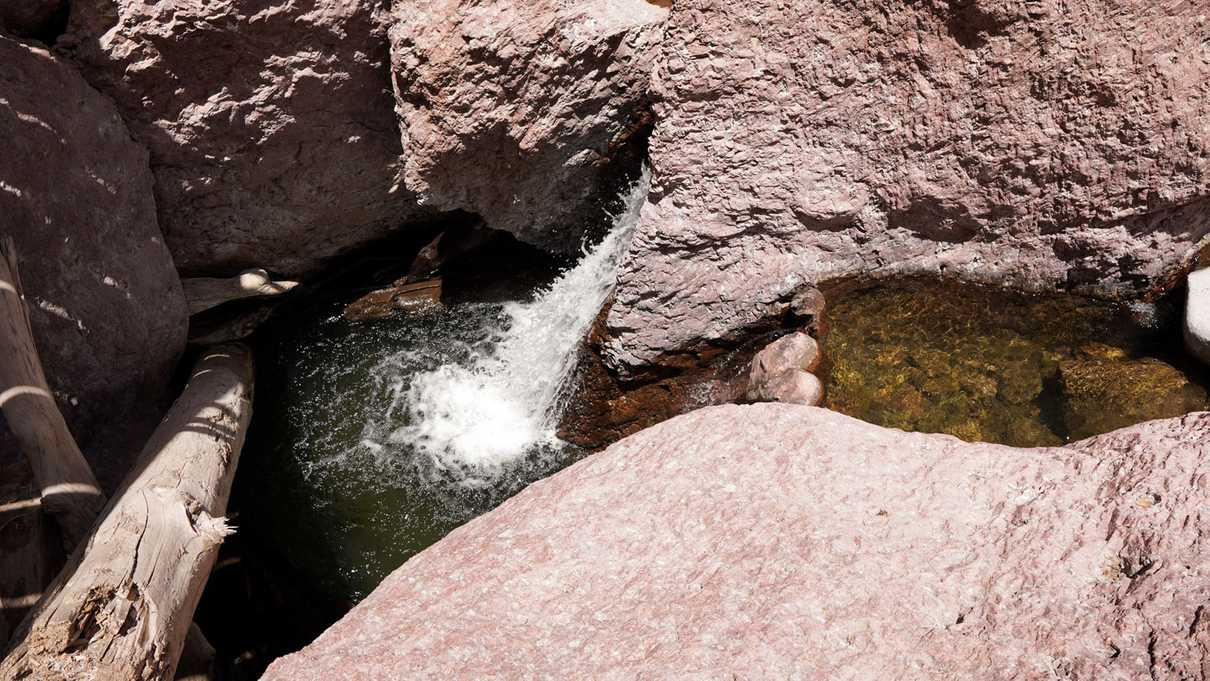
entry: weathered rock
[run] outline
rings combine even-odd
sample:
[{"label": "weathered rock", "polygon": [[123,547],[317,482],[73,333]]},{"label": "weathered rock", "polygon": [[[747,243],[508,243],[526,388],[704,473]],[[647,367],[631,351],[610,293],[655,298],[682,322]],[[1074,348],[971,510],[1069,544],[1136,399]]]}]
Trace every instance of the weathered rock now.
[{"label": "weathered rock", "polygon": [[91,0],[74,4],[68,33],[58,43],[81,64],[89,81],[116,101],[134,136],[150,149],[161,225],[180,270],[189,276],[228,275],[247,267],[262,267],[290,275],[314,269],[327,257],[382,236],[421,213],[413,197],[396,182],[400,148],[390,92],[385,2],[328,0],[268,4],[241,0]]},{"label": "weathered rock", "polygon": [[1120,349],[1098,344],[1082,347],[1076,357],[1058,362],[1063,422],[1070,438],[1079,439],[1150,419],[1170,417],[1208,408],[1206,389],[1193,383],[1178,369],[1155,358],[1130,359]]},{"label": "weathered rock", "polygon": [[157,226],[152,181],[145,150],[133,142],[114,105],[94,90],[74,70],[42,50],[0,36],[0,139],[6,140],[0,158],[0,232],[13,237],[36,342],[51,387],[73,434],[103,482],[112,485],[122,475],[166,405],[168,383],[185,342],[187,311],[176,272]]},{"label": "weathered rock", "polygon": [[786,335],[769,344],[753,357],[749,378],[748,394],[751,400],[762,400],[771,399],[768,389],[773,380],[788,371],[814,372],[818,367],[821,359],[819,347],[814,338],[804,332],[795,332]]},{"label": "weathered rock", "polygon": [[405,152],[405,181],[426,205],[444,210],[461,209],[479,214],[491,228],[506,230],[531,243],[557,248],[578,247],[586,216],[602,217],[600,190],[619,164],[610,162],[645,123],[644,108],[651,61],[667,10],[644,0],[525,0],[421,0],[394,4],[391,49],[397,107]]},{"label": "weathered rock", "polygon": [[1210,625],[1203,610],[1210,595],[1210,542],[1203,531],[1210,474],[1210,413],[1139,425],[1064,448],[1027,450],[882,429],[824,409],[766,404],[707,408],[644,431],[539,483],[453,533],[397,570],[376,591],[309,647],[272,664],[264,679],[553,678],[1037,679],[1201,679],[1210,660]]},{"label": "weathered rock", "polygon": [[652,88],[657,124],[650,143],[654,185],[622,269],[610,319],[609,362],[623,372],[658,361],[670,351],[736,332],[756,320],[782,314],[799,286],[845,274],[937,273],[1025,288],[1066,288],[1102,294],[1132,295],[1167,281],[1187,262],[1210,226],[1210,17],[1199,3],[1004,1],[889,3],[880,0],[722,3],[711,0],[677,0],[657,56]]},{"label": "weathered rock", "polygon": [[772,401],[811,406],[817,406],[822,403],[824,396],[824,387],[818,377],[809,372],[796,369],[789,369],[769,377],[761,385],[749,388],[748,397],[754,401]]},{"label": "weathered rock", "polygon": [[1190,274],[1187,279],[1187,297],[1185,310],[1184,329],[1185,344],[1189,352],[1205,363],[1210,364],[1210,269],[1201,269]]},{"label": "weathered rock", "polygon": [[234,277],[218,278],[203,277],[182,279],[182,286],[191,316],[231,301],[251,297],[274,296],[284,294],[299,285],[296,281],[274,281],[264,269],[254,268],[245,271]]}]

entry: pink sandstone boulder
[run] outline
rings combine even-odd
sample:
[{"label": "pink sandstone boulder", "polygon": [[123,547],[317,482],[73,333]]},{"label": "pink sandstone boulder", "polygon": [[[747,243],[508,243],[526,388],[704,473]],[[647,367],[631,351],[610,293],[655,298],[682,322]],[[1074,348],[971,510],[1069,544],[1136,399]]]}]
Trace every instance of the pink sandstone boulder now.
[{"label": "pink sandstone boulder", "polygon": [[376,591],[306,649],[275,662],[264,677],[267,681],[442,679],[994,679],[1147,680],[1204,679],[1210,666],[1210,541],[1205,530],[1210,489],[1210,412],[1145,423],[1062,448],[1022,449],[884,429],[821,408],[763,404],[706,408],[642,431],[525,490],[499,508],[467,524],[395,571]]},{"label": "pink sandstone boulder", "polygon": [[811,406],[819,406],[823,401],[825,390],[822,382],[815,374],[797,369],[788,369],[771,376],[761,383],[749,386],[748,399],[754,401],[771,401]]},{"label": "pink sandstone boulder", "polygon": [[607,361],[623,374],[705,340],[725,338],[760,320],[782,314],[800,286],[852,274],[932,273],[1025,288],[1070,289],[1097,294],[1131,296],[1166,282],[1187,263],[1210,227],[1210,18],[1201,2],[971,0],[958,2],[676,0],[656,56],[652,90],[657,125],[650,143],[654,185],[621,272],[615,301],[608,317]]},{"label": "pink sandstone boulder", "polygon": [[491,228],[510,231],[523,240],[556,250],[578,246],[585,224],[604,215],[601,192],[618,173],[629,141],[642,130],[651,62],[668,9],[644,0],[412,0],[394,3],[391,35],[391,59],[404,151],[405,181],[426,206],[444,210],[462,209],[480,215]]},{"label": "pink sandstone boulder", "polygon": [[247,0],[82,0],[73,3],[69,29],[57,46],[80,63],[88,80],[117,103],[135,138],[150,149],[161,226],[179,269],[187,276],[233,275],[248,267],[262,267],[282,275],[314,270],[328,257],[391,232],[423,212],[397,179],[400,148],[390,89],[384,0],[288,0],[282,3]]},{"label": "pink sandstone boulder", "polygon": [[[157,224],[151,173],[146,150],[133,142],[113,103],[91,88],[74,68],[40,49],[0,36],[0,219],[0,236],[13,238],[36,343],[52,389],[72,431],[104,483],[116,484],[161,415],[175,365],[184,348],[188,315],[180,283]],[[0,437],[0,450],[10,453]]]}]

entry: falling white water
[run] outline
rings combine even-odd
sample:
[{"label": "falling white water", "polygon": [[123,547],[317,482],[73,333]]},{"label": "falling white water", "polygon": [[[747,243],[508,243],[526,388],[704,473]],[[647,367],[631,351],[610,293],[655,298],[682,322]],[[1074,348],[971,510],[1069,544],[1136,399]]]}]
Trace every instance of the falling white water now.
[{"label": "falling white water", "polygon": [[[562,409],[562,400],[576,363],[578,348],[614,285],[617,262],[629,239],[648,189],[647,170],[631,189],[607,236],[530,302],[507,304],[502,312],[501,332],[473,349],[467,362],[446,365],[410,377],[410,381],[397,383],[389,413],[406,415],[405,425],[395,428],[386,439],[392,445],[411,448],[444,477],[466,485],[488,484],[511,463],[540,449],[560,445],[555,432]],[[371,428],[361,444],[375,447]]]}]

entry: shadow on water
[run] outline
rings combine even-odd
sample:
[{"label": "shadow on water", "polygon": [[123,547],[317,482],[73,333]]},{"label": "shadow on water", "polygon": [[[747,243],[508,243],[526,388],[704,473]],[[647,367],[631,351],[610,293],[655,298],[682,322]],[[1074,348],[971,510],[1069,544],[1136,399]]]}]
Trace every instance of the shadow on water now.
[{"label": "shadow on water", "polygon": [[827,407],[881,425],[913,431],[949,433],[967,441],[986,441],[1022,446],[1058,445],[1147,420],[1178,415],[1207,408],[1207,376],[1204,368],[1184,352],[1181,340],[1180,291],[1156,303],[1120,304],[1071,295],[1033,295],[934,279],[912,278],[874,283],[832,285],[824,343]]}]

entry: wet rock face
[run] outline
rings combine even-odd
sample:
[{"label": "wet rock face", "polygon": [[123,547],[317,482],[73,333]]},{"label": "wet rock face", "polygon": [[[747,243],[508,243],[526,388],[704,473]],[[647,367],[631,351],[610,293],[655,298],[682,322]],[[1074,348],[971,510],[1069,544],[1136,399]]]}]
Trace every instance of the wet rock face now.
[{"label": "wet rock face", "polygon": [[422,212],[396,179],[400,148],[390,95],[384,1],[305,0],[274,4],[247,0],[153,0],[92,0],[74,3],[69,31],[59,43],[81,64],[89,82],[116,101],[134,136],[151,150],[160,222],[180,270],[187,275],[230,275],[248,267],[262,267],[280,274],[297,274],[316,268],[324,258],[384,235]]},{"label": "wet rock face", "polygon": [[1210,229],[1210,65],[1206,57],[1210,20],[1198,3],[1056,2],[885,3],[880,0],[722,3],[711,0],[675,2],[655,62],[652,91],[657,122],[651,145],[654,185],[623,269],[610,319],[609,364],[624,373],[698,341],[727,335],[761,318],[782,314],[799,286],[850,273],[932,272],[1003,285],[1130,295],[1161,283],[1192,256],[1193,245]]},{"label": "wet rock face", "polygon": [[1209,547],[1203,529],[1210,462],[1210,413],[1147,423],[1063,448],[1025,450],[887,430],[822,409],[768,404],[703,409],[650,428],[531,487],[407,562],[353,611],[305,650],[274,662],[265,680],[503,677],[602,678],[764,675],[780,678],[964,678],[1199,679],[1210,660],[1210,628],[1202,611],[1210,592]]},{"label": "wet rock face", "polygon": [[643,110],[652,58],[668,10],[643,0],[606,1],[546,0],[421,0],[394,4],[391,33],[391,58],[405,157],[405,180],[427,206],[445,210],[460,209],[479,214],[491,228],[506,230],[531,243],[554,249],[578,248],[585,223],[602,219],[602,191],[625,163],[628,141],[641,133],[647,122]]},{"label": "wet rock face", "polygon": [[[114,105],[90,87],[74,69],[41,50],[0,36],[0,139],[6,140],[0,158],[0,234],[13,237],[35,337],[48,380],[71,429],[104,482],[116,482],[160,416],[171,374],[184,346],[188,315],[177,273],[157,227],[151,175],[145,149],[133,142]],[[111,448],[115,457],[100,456]]]}]

